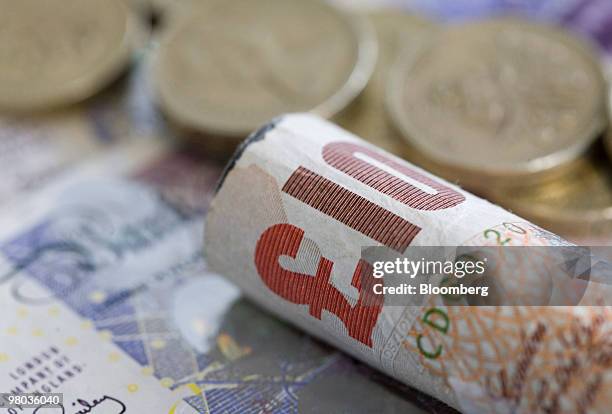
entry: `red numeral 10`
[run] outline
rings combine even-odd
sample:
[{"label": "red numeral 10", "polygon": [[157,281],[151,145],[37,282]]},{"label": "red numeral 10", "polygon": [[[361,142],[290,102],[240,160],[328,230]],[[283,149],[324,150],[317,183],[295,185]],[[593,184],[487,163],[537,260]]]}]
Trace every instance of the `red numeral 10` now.
[{"label": "red numeral 10", "polygon": [[[324,257],[319,258],[316,275],[307,275],[282,269],[278,261],[281,256],[296,257],[304,236],[304,230],[290,224],[278,224],[268,228],[259,238],[255,253],[255,264],[262,280],[272,291],[292,303],[309,305],[309,314],[320,320],[323,309],[327,310],[342,320],[350,336],[367,346],[372,348],[372,332],[382,308],[382,297],[367,302],[364,298],[373,298],[366,293],[374,281],[369,264],[361,259],[357,264],[352,279],[352,284],[360,293],[359,301],[352,307],[340,291],[330,283],[333,262]],[[380,243],[401,253],[408,247],[421,228],[388,210],[300,165],[283,186],[284,192],[328,216]],[[386,156],[357,144],[342,142],[326,144],[321,154],[328,165],[354,178],[371,188],[417,210],[439,210],[456,206],[466,200],[463,195]],[[405,176],[434,190],[434,194],[427,192],[405,180],[400,176]],[[388,172],[387,168],[399,173],[395,175]],[[371,163],[366,160],[371,158],[376,163]]]}]

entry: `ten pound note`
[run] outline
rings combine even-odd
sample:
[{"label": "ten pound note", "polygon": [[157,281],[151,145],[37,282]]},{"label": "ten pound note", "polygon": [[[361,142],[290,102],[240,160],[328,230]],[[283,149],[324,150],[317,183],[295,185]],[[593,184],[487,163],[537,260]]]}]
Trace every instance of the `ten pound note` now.
[{"label": "ten pound note", "polygon": [[[450,306],[444,295],[423,294],[399,307],[391,296],[371,294],[389,281],[374,275],[375,266],[362,252],[371,245],[407,258],[410,249],[424,246],[489,246],[500,250],[514,246],[572,246],[557,236],[384,152],[333,125],[310,115],[286,115],[253,134],[241,147],[228,168],[209,211],[204,244],[209,265],[239,285],[254,302],[354,356],[466,413],[607,413],[612,405],[612,329],[608,285],[594,279],[577,278],[557,292],[555,306],[535,306],[552,302],[494,302]],[[515,262],[497,268],[497,291],[514,292],[513,298],[534,295],[556,282],[540,277],[541,262],[521,273],[521,283],[515,283],[519,267]]]}]

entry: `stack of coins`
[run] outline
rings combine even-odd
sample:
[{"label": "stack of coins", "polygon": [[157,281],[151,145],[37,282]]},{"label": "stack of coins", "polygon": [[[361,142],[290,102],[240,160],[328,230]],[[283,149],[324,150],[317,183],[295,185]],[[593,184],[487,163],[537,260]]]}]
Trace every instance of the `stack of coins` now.
[{"label": "stack of coins", "polygon": [[580,41],[557,29],[510,19],[498,19],[454,26],[438,32],[416,50],[404,54],[391,76],[388,100],[390,114],[405,140],[434,171],[480,193],[517,182],[532,182],[567,167],[587,150],[605,127],[605,80],[594,54]]},{"label": "stack of coins", "polygon": [[[517,184],[511,188],[490,192],[490,198],[506,206],[544,226],[555,230],[584,245],[608,245],[612,243],[612,154],[612,129],[609,125],[607,130],[589,151],[578,159],[575,168],[570,169],[560,176],[537,185],[526,186]],[[612,89],[608,88],[608,117],[612,120]]]}]

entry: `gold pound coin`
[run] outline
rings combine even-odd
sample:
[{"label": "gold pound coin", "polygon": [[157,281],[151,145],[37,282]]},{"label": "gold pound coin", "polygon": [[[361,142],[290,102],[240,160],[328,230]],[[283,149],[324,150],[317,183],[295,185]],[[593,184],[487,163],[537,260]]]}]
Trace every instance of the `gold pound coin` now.
[{"label": "gold pound coin", "polygon": [[116,77],[129,61],[131,49],[132,22],[126,6],[121,0],[0,0],[0,89],[0,109],[8,111],[30,111],[77,102],[91,96]]},{"label": "gold pound coin", "polygon": [[331,117],[342,109],[358,95],[369,79],[376,57],[376,41],[367,25],[359,19],[348,15],[319,0],[206,0],[189,7],[189,15],[173,21],[159,47],[155,65],[155,80],[159,104],[168,117],[178,124],[188,128],[227,137],[243,138],[250,132],[277,115],[289,112],[312,111],[325,117]]},{"label": "gold pound coin", "polygon": [[404,13],[394,10],[369,13],[367,17],[374,26],[378,41],[378,59],[373,75],[365,89],[356,101],[334,119],[339,124],[346,129],[384,149],[399,156],[404,156],[406,146],[390,123],[384,107],[386,87],[390,68],[400,55],[402,50],[414,47],[422,42],[422,37],[428,35],[436,27],[433,23],[413,14]]},{"label": "gold pound coin", "polygon": [[387,97],[390,115],[406,140],[417,152],[425,165],[439,174],[476,191],[514,183],[518,180],[535,182],[559,172],[586,152],[605,126],[605,82],[599,61],[588,45],[566,33],[552,27],[510,19],[494,19],[453,26],[436,33],[415,52],[408,52],[393,69]]},{"label": "gold pound coin", "polygon": [[503,206],[543,227],[575,241],[584,239],[612,241],[612,169],[599,146],[595,150],[578,160],[575,167],[556,179],[535,185],[495,190],[489,194],[489,198]]}]

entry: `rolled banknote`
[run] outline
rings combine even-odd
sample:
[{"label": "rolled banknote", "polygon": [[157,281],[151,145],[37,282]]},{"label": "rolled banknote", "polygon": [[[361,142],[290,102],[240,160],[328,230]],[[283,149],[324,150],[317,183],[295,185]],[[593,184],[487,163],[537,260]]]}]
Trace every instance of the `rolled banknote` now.
[{"label": "rolled banknote", "polygon": [[[245,141],[227,168],[210,207],[206,223],[205,252],[210,268],[234,281],[251,299],[270,311],[390,375],[433,396],[466,413],[606,413],[612,403],[612,339],[609,308],[606,301],[608,284],[594,276],[592,262],[586,271],[577,271],[579,260],[569,260],[547,273],[548,279],[540,277],[543,262],[533,260],[550,254],[497,254],[491,300],[481,298],[454,306],[449,303],[449,296],[424,293],[399,302],[390,295],[377,295],[389,281],[376,275],[377,266],[367,254],[374,247],[395,255],[397,260],[411,256],[413,250],[430,246],[452,250],[459,246],[482,246],[510,252],[512,248],[532,246],[544,249],[566,248],[570,243],[494,205],[370,145],[351,134],[312,115],[288,115],[271,122]],[[543,301],[515,299],[536,296],[556,283],[549,275],[569,266],[580,275]],[[439,287],[449,280],[432,278],[430,286]],[[396,291],[411,289],[408,282]]]}]

